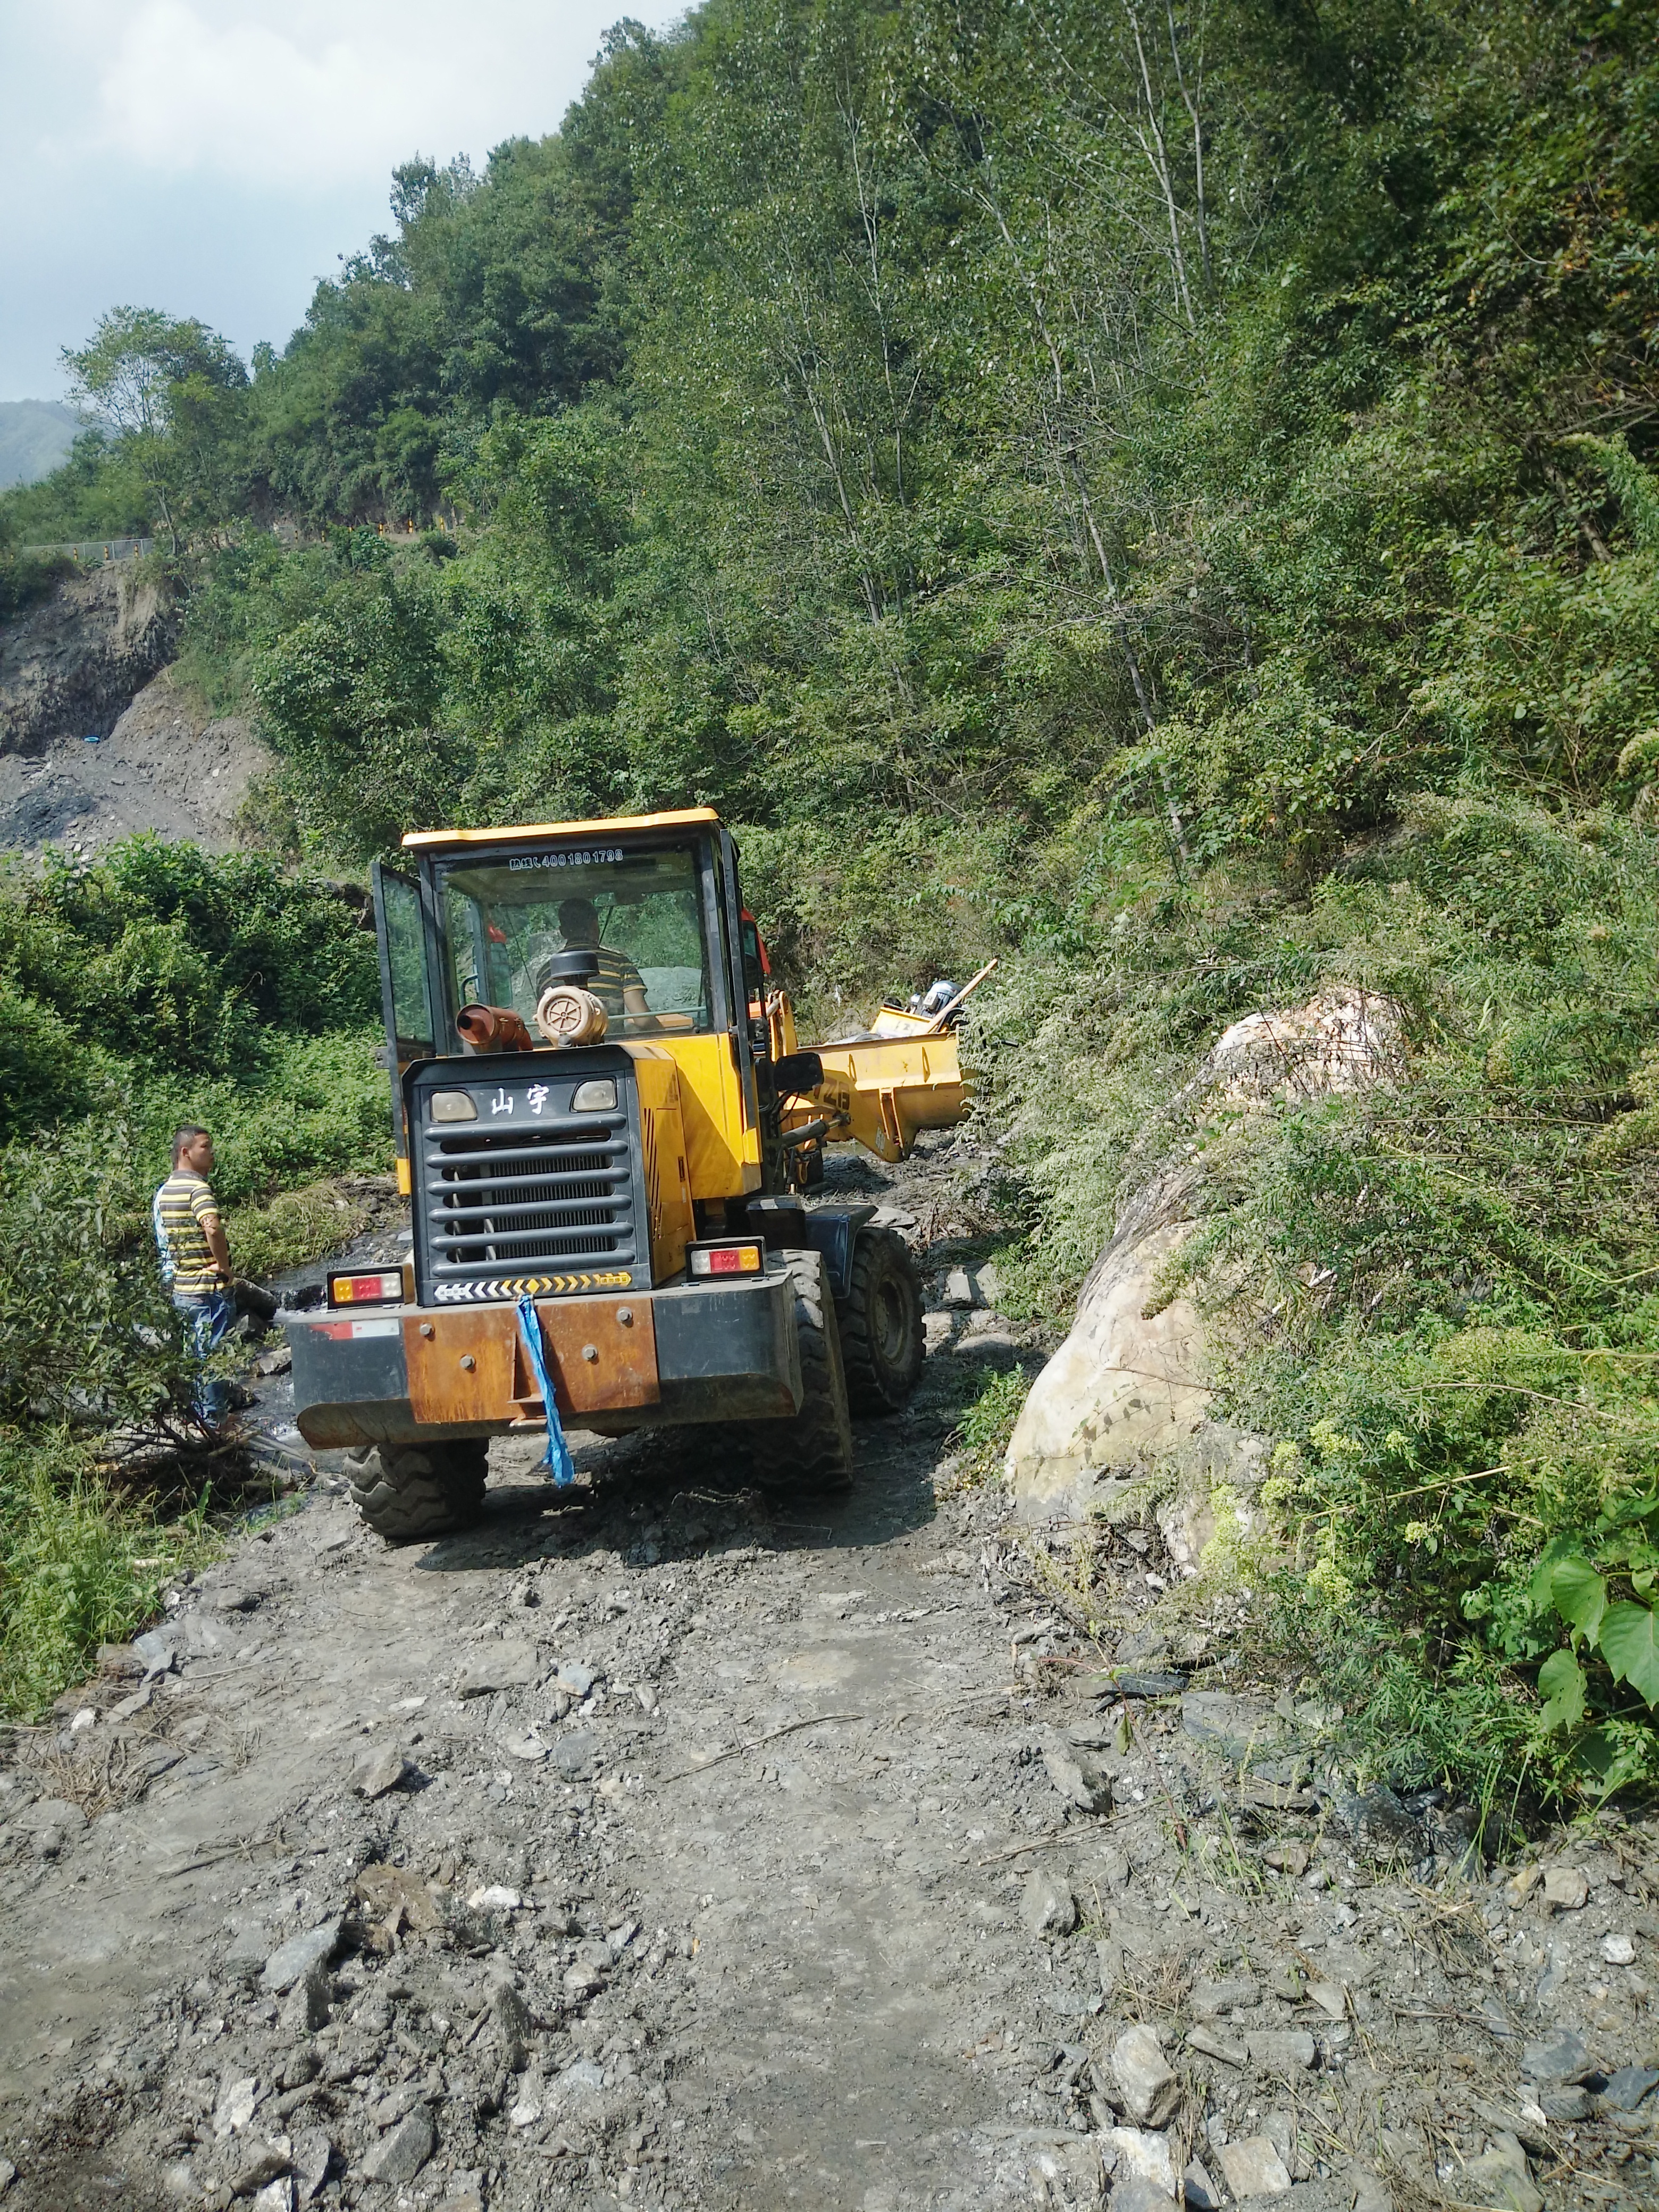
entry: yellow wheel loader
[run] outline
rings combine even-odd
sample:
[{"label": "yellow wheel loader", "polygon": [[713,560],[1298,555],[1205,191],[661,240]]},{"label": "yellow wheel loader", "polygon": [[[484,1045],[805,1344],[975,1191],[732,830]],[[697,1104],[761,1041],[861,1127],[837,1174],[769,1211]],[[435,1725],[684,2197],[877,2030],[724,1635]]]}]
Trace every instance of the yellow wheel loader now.
[{"label": "yellow wheel loader", "polygon": [[890,1006],[858,1037],[804,1049],[741,895],[736,843],[709,809],[623,819],[408,835],[408,869],[376,868],[374,892],[400,1186],[411,1200],[412,1250],[403,1267],[331,1275],[325,1309],[287,1315],[299,1429],[313,1447],[351,1452],[356,1500],[371,1526],[395,1540],[465,1527],[481,1510],[489,1437],[544,1429],[555,1479],[569,1478],[564,1424],[610,1436],[656,1425],[740,1424],[759,1482],[780,1494],[826,1495],[847,1486],[854,1466],[849,1414],[895,1411],[916,1382],[924,1348],[919,1290],[908,1249],[864,1206],[821,1201],[825,1145],[854,1140],[889,1162],[906,1158],[919,1131],[959,1120],[967,1099],[952,1024],[964,991],[930,1012]]}]

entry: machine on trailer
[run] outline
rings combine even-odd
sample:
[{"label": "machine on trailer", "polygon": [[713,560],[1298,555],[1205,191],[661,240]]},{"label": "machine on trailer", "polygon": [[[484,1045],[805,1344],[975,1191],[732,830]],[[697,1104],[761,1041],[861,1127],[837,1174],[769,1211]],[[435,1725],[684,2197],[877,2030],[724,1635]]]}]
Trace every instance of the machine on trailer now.
[{"label": "machine on trailer", "polygon": [[299,1429],[313,1448],[355,1450],[354,1498],[371,1526],[397,1540],[463,1527],[480,1511],[490,1436],[546,1426],[554,1453],[563,1421],[611,1436],[654,1425],[742,1424],[761,1483],[796,1495],[832,1492],[852,1476],[850,1413],[894,1411],[915,1385],[924,1351],[919,1288],[908,1247],[867,1206],[817,1202],[826,1144],[856,1140],[888,1162],[906,1158],[920,1130],[953,1124],[967,1103],[953,1024],[965,992],[939,987],[915,1010],[887,1006],[860,1036],[804,1050],[739,889],[736,845],[710,809],[624,819],[407,836],[410,871],[376,868],[375,898],[400,1187],[411,1199],[412,1251],[401,1267],[332,1275],[325,1310],[287,1315]]}]

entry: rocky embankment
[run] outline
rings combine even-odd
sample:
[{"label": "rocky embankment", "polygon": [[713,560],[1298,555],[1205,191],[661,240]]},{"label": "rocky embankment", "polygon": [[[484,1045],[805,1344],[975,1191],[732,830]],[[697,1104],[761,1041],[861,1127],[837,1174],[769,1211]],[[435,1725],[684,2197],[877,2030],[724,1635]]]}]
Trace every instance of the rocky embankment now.
[{"label": "rocky embankment", "polygon": [[497,1449],[487,1522],[468,1535],[392,1552],[362,1529],[326,1465],[292,1510],[249,1528],[137,1646],[115,1650],[45,1731],[13,1739],[0,1779],[0,2168],[16,2206],[483,2207],[843,2208],[853,2212],[995,2212],[995,2208],[1398,2212],[1421,2206],[1638,2208],[1659,2191],[1659,2051],[1650,1984],[1659,1931],[1659,1836],[1616,1819],[1482,1859],[1469,1808],[1364,1784],[1316,1683],[1252,1674],[1237,1593],[1158,1626],[1160,1589],[1177,1571],[1158,1522],[1017,1523],[1000,1488],[962,1487],[952,1428],[988,1370],[1035,1350],[993,1311],[964,1309],[976,1249],[918,1171],[888,1200],[923,1247],[934,1305],[924,1384],[903,1419],[860,1427],[860,1476],[847,1502],[774,1514],[744,1486],[740,1457],[709,1436],[580,1446],[575,1491],[550,1491],[518,1444]]},{"label": "rocky embankment", "polygon": [[164,591],[124,562],[59,584],[49,599],[0,627],[0,848],[33,854],[49,845],[88,855],[112,841],[143,830],[223,850],[235,842],[237,811],[269,757],[240,718],[216,718],[173,678],[167,666],[177,639],[174,611]]}]

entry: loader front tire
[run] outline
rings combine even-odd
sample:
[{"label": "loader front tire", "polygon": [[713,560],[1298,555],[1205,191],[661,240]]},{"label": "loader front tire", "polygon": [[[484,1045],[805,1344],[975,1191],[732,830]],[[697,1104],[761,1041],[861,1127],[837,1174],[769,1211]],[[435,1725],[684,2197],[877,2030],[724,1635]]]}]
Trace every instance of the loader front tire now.
[{"label": "loader front tire", "polygon": [[925,1346],[921,1291],[909,1249],[897,1232],[887,1227],[860,1230],[854,1244],[848,1295],[837,1309],[850,1405],[854,1413],[884,1415],[899,1411],[908,1399],[921,1370]]},{"label": "loader front tire", "polygon": [[382,1444],[349,1462],[352,1498],[368,1525],[389,1542],[408,1542],[453,1532],[474,1525],[482,1516],[487,1468],[487,1439],[475,1438],[418,1443]]},{"label": "loader front tire", "polygon": [[851,1486],[853,1449],[846,1376],[834,1303],[819,1254],[809,1251],[791,1251],[787,1256],[794,1291],[794,1315],[803,1383],[802,1405],[794,1418],[759,1420],[747,1425],[752,1465],[759,1486],[774,1498],[814,1500],[841,1492]]}]

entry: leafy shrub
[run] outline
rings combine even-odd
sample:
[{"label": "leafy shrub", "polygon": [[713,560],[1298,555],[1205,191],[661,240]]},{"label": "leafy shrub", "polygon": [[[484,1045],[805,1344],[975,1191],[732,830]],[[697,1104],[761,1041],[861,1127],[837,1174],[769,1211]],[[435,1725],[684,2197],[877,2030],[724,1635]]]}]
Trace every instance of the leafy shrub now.
[{"label": "leafy shrub", "polygon": [[167,1582],[207,1555],[210,1545],[200,1511],[162,1520],[145,1505],[122,1500],[100,1482],[86,1447],[62,1431],[0,1431],[0,1711],[29,1721],[41,1718],[64,1685],[84,1677],[100,1643],[125,1641],[155,1614]]}]

